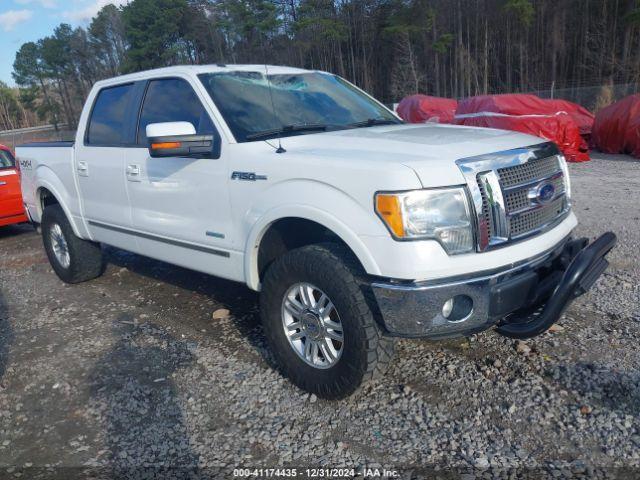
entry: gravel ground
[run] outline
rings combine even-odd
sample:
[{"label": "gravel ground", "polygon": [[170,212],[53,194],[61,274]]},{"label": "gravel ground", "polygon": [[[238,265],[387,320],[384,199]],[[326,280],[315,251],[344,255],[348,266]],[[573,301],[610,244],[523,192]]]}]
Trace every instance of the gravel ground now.
[{"label": "gravel ground", "polygon": [[[610,256],[611,267],[590,293],[573,304],[557,330],[521,345],[490,332],[457,341],[399,341],[397,357],[386,377],[347,400],[331,403],[301,392],[280,376],[265,345],[257,311],[257,296],[242,286],[113,249],[107,249],[109,266],[103,278],[73,287],[59,282],[48,265],[39,237],[27,226],[0,229],[0,478],[233,478],[233,467],[375,467],[401,471],[402,478],[420,478],[441,469],[456,467],[454,477],[559,477],[592,476],[635,478],[640,472],[640,385],[638,344],[640,340],[640,163],[621,156],[599,156],[592,163],[571,165],[576,211],[581,221],[579,233],[591,238],[609,228],[619,236],[619,246]],[[221,308],[230,309],[230,317],[214,320],[211,313]]]}]

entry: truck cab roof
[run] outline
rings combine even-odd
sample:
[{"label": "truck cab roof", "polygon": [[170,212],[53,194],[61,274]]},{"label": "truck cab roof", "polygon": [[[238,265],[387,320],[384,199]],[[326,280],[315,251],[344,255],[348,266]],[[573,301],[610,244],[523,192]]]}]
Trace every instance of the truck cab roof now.
[{"label": "truck cab roof", "polygon": [[292,74],[316,71],[290,67],[260,64],[227,64],[217,63],[219,64],[197,65],[181,65],[148,70],[114,77],[96,82],[94,88],[100,88],[106,86],[142,80],[150,78],[165,77],[175,75],[189,75],[193,76],[204,73],[243,71],[269,72],[271,74]]}]

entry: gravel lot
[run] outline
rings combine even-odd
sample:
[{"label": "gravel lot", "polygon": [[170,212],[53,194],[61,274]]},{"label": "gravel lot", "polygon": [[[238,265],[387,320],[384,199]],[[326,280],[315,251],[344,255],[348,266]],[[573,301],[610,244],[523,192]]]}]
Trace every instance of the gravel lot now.
[{"label": "gravel lot", "polygon": [[[611,267],[594,288],[571,307],[558,330],[521,345],[490,332],[462,340],[439,342],[399,341],[397,357],[386,377],[345,402],[325,402],[298,390],[279,375],[266,348],[257,313],[257,296],[242,286],[113,249],[108,249],[109,268],[103,278],[73,287],[60,282],[49,267],[38,235],[28,226],[0,229],[0,478],[124,478],[233,478],[233,467],[380,467],[401,470],[403,478],[420,478],[435,469],[451,467],[488,478],[498,476],[614,476],[631,478],[640,473],[640,353],[640,162],[625,157],[599,155],[593,162],[571,166],[580,234],[591,237],[611,228],[619,237],[619,247],[610,255]],[[222,307],[231,310],[229,318],[212,319],[212,313]]]}]

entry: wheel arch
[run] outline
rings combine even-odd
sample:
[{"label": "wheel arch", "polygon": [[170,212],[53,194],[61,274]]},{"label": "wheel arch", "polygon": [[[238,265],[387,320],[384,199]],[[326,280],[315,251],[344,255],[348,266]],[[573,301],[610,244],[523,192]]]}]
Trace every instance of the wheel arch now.
[{"label": "wheel arch", "polygon": [[[280,255],[293,248],[325,241],[333,241],[345,245],[352,253],[366,272],[373,275],[380,275],[380,270],[372,255],[360,238],[344,223],[327,212],[311,206],[295,206],[278,208],[266,213],[253,227],[249,235],[246,246],[244,267],[247,286],[254,290],[260,290],[261,277],[268,265]],[[275,245],[267,245],[272,239],[272,235],[282,229],[296,232],[293,238],[284,237],[284,245]],[[269,253],[265,255],[265,248],[271,249]]]},{"label": "wheel arch", "polygon": [[62,200],[64,197],[56,187],[42,178],[37,184],[36,191],[36,206],[38,218],[38,222],[41,222],[44,210],[47,206],[56,204],[60,206],[68,220],[72,228],[75,235],[81,238],[84,237],[80,233],[76,220],[72,215],[66,203]]}]

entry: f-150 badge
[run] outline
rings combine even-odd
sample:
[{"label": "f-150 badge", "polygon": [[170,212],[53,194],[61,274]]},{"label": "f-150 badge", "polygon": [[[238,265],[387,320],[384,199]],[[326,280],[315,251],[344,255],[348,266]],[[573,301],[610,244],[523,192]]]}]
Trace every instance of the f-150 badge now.
[{"label": "f-150 badge", "polygon": [[267,175],[258,175],[254,172],[244,172],[234,171],[231,176],[232,180],[255,181],[260,180],[267,180]]}]

